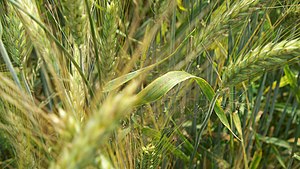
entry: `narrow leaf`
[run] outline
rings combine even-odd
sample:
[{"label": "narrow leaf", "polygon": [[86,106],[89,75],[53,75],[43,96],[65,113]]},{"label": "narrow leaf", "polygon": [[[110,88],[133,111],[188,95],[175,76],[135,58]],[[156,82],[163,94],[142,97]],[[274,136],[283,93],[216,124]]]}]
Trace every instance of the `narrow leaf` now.
[{"label": "narrow leaf", "polygon": [[259,165],[262,158],[262,151],[261,150],[257,150],[254,154],[253,159],[250,166],[250,169],[257,169]]},{"label": "narrow leaf", "polygon": [[273,146],[271,147],[274,154],[275,154],[276,158],[280,164],[283,168],[287,168],[285,164],[283,159],[278,150],[275,146]]},{"label": "narrow leaf", "polygon": [[244,162],[245,169],[248,169],[248,164],[247,155],[244,142],[241,122],[238,114],[237,111],[233,113],[233,121],[240,136],[243,150],[243,154]]},{"label": "narrow leaf", "polygon": [[275,137],[268,137],[257,134],[256,133],[257,138],[262,141],[268,144],[270,144],[281,147],[286,148],[289,150],[292,150],[292,146],[286,141]]},{"label": "narrow leaf", "polygon": [[297,79],[295,75],[290,69],[288,65],[286,65],[284,69],[284,72],[290,85],[296,96],[298,102],[300,102],[300,91],[298,86]]},{"label": "narrow leaf", "polygon": [[3,31],[3,29],[1,21],[0,22],[0,39],[2,39]]},{"label": "narrow leaf", "polygon": [[242,137],[242,131],[240,119],[237,113],[235,111],[233,114],[233,120],[235,125],[238,132],[242,139],[243,135]]},{"label": "narrow leaf", "polygon": [[181,47],[184,46],[185,42],[187,42],[196,30],[197,29],[193,29],[185,38],[175,50],[169,55],[163,59],[153,64],[138,70],[129,73],[119,77],[110,81],[104,86],[103,90],[104,92],[108,92],[117,88],[121,86],[127,82],[147,72],[148,71],[170,59],[173,55],[174,56]]},{"label": "narrow leaf", "polygon": [[119,77],[110,81],[104,86],[103,91],[106,92],[113,90],[119,87],[129,81],[135,78],[146,71],[147,70],[149,69],[146,68],[142,68],[144,69],[140,69],[136,71],[132,72],[129,73]]}]

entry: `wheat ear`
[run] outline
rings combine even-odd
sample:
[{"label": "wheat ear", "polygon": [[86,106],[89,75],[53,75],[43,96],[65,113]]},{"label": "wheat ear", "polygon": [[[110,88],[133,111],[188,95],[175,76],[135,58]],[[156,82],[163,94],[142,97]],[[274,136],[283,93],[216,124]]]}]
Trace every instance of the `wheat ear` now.
[{"label": "wheat ear", "polygon": [[79,46],[84,43],[85,29],[87,22],[86,23],[85,5],[83,0],[63,0],[61,1],[65,17],[67,22],[67,26],[70,30],[74,39],[76,44]]},{"label": "wheat ear", "polygon": [[[3,32],[5,32],[3,35],[2,39],[5,46],[7,50],[8,54],[11,59],[14,66],[16,67],[20,66],[22,61],[26,56],[28,52],[31,49],[29,43],[31,42],[27,39],[24,28],[21,22],[17,17],[15,12],[11,6],[12,5],[8,5],[5,14],[1,17],[1,21],[3,24]],[[6,72],[9,70],[5,69],[0,69],[1,72]],[[2,63],[1,60],[0,63]]]},{"label": "wheat ear", "polygon": [[115,62],[116,48],[117,44],[116,43],[117,20],[117,4],[113,1],[111,1],[109,5],[108,3],[107,6],[104,16],[104,18],[102,28],[101,44],[100,49],[101,47],[101,57],[102,63],[101,61],[102,67],[102,77],[104,77],[104,80],[110,80],[108,79],[113,73],[112,71],[115,65],[114,60]]},{"label": "wheat ear", "polygon": [[262,74],[264,71],[271,70],[278,68],[286,64],[290,64],[299,61],[300,51],[300,39],[296,39],[289,41],[285,40],[278,43],[269,43],[262,47],[258,47],[246,54],[243,60],[242,60],[237,63],[232,64],[225,70],[224,75],[223,86],[226,87],[236,85],[250,78],[253,78]]}]

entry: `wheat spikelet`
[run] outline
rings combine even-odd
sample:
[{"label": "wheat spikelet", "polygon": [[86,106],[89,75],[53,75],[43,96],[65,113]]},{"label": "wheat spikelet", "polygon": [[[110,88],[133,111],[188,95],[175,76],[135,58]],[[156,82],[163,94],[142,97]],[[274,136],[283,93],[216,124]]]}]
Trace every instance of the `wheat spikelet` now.
[{"label": "wheat spikelet", "polygon": [[156,146],[151,143],[150,142],[147,146],[143,147],[142,146],[142,151],[140,164],[140,168],[146,168],[153,169],[157,167],[155,164],[155,161],[159,161],[155,158],[157,152],[156,151]]},{"label": "wheat spikelet", "polygon": [[162,161],[162,155],[167,155],[169,150],[171,149],[172,144],[170,141],[170,140],[164,131],[163,132],[159,134],[161,135],[159,139],[157,137],[157,140],[152,143],[147,144],[147,146],[142,147],[141,156],[140,160],[139,161],[139,168],[145,168],[154,169],[159,167],[159,165]]},{"label": "wheat spikelet", "polygon": [[[2,39],[5,46],[7,50],[8,54],[11,59],[13,64],[15,67],[20,66],[23,59],[30,53],[31,49],[30,44],[29,46],[30,41],[27,39],[24,28],[21,22],[17,17],[15,12],[11,6],[12,5],[8,5],[5,13],[1,18],[2,22],[4,26],[4,32]],[[4,69],[0,69],[1,72],[7,71],[9,70]],[[0,61],[0,63],[4,63],[2,62]],[[4,12],[4,9],[0,9],[3,10]]]},{"label": "wheat spikelet", "polygon": [[23,26],[35,49],[39,56],[43,57],[44,58],[46,62],[51,63],[55,60],[54,55],[55,53],[51,44],[44,30],[37,22],[32,19],[25,13],[20,9],[26,10],[32,17],[33,17],[38,21],[42,23],[41,20],[38,9],[34,0],[19,0],[16,4],[20,7],[15,9],[18,16],[21,21]]},{"label": "wheat spikelet", "polygon": [[64,13],[67,23],[67,25],[71,32],[76,44],[79,45],[83,44],[84,40],[85,32],[86,22],[85,5],[83,0],[61,0],[62,5]]},{"label": "wheat spikelet", "polygon": [[236,63],[232,64],[225,70],[224,74],[225,76],[223,82],[224,87],[228,86],[232,86],[242,82],[250,78],[253,78],[263,73],[264,71],[278,68],[284,64],[291,63],[299,61],[300,53],[300,39],[297,39],[289,41],[285,40],[278,43],[269,43],[262,47],[258,47],[247,54],[244,59]]},{"label": "wheat spikelet", "polygon": [[9,55],[13,62],[13,63],[18,65],[20,64],[20,60],[19,45],[19,37],[20,37],[19,25],[13,16],[7,17],[9,16],[5,17],[6,22],[2,22],[7,24],[4,25],[4,32],[2,39],[5,46]]},{"label": "wheat spikelet", "polygon": [[116,41],[117,21],[117,3],[116,5],[113,1],[109,3],[111,4],[107,4],[107,10],[105,11],[103,23],[102,28],[101,44],[100,46],[101,48],[102,72],[104,79],[105,80],[113,74],[112,70],[115,65],[114,60],[115,62],[116,48]]}]

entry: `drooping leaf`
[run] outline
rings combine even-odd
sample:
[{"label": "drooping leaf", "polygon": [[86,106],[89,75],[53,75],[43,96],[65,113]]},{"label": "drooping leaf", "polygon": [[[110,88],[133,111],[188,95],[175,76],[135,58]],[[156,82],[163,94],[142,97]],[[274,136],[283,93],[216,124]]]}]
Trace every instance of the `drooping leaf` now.
[{"label": "drooping leaf", "polygon": [[137,104],[139,105],[152,102],[157,100],[164,96],[164,95],[176,85],[179,84],[179,83],[192,78],[196,78],[196,77],[185,72],[177,71],[173,71],[175,72],[170,72],[162,76],[161,76],[148,85],[148,86],[141,91],[139,92],[137,96],[139,101]]},{"label": "drooping leaf", "polygon": [[[196,81],[197,83],[208,100],[210,101],[214,98],[215,94],[214,90],[212,88],[203,78],[197,77],[186,72],[182,71],[172,71],[158,78],[151,83],[145,88],[137,94],[138,101],[136,105],[140,105],[158,100],[162,97],[176,85],[183,81],[191,79]],[[238,138],[232,131],[229,124],[224,111],[218,102],[216,102],[214,109],[216,114],[225,127],[226,127],[232,132],[234,136]]]}]

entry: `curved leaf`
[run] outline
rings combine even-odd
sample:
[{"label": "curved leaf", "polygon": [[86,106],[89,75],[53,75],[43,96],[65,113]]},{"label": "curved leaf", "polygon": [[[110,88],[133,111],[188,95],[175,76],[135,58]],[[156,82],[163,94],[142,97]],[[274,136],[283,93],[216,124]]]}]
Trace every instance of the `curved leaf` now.
[{"label": "curved leaf", "polygon": [[[141,105],[147,103],[153,102],[153,101],[157,100],[163,96],[169,91],[176,85],[179,83],[189,79],[195,80],[208,100],[212,101],[215,95],[215,93],[211,86],[206,82],[203,78],[197,77],[186,72],[180,71],[172,71],[158,78],[151,83],[145,88],[137,94],[137,96],[138,100],[137,105]],[[217,101],[214,108],[216,114],[225,127],[226,127],[234,134],[231,129],[223,109]],[[234,135],[234,136],[238,138],[238,137]]]}]

